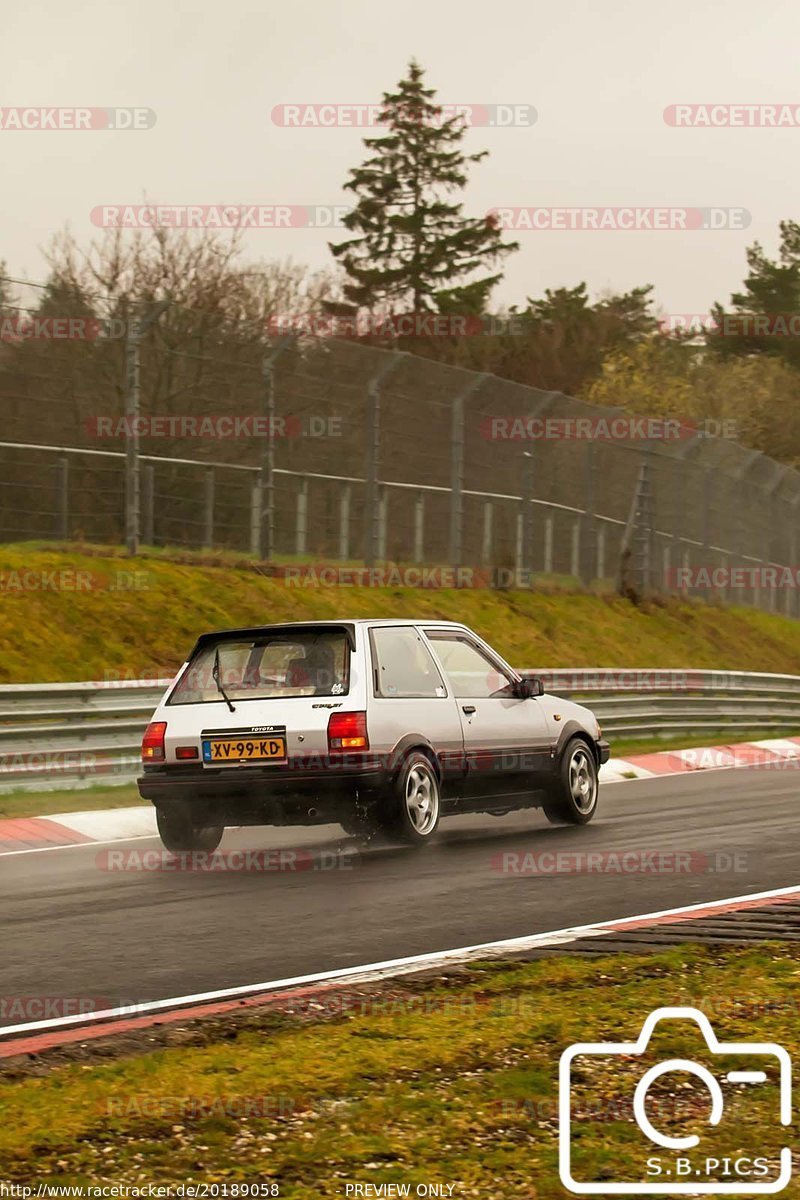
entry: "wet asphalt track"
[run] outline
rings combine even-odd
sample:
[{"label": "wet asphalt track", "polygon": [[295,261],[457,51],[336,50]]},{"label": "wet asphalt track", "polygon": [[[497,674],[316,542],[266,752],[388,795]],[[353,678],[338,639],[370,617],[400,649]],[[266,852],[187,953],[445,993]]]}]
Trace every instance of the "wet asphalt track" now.
[{"label": "wet asphalt track", "polygon": [[[799,811],[800,771],[783,769],[717,771],[602,786],[597,819],[587,828],[552,827],[538,810],[495,818],[485,815],[445,820],[436,843],[419,852],[377,846],[358,853],[337,827],[299,830],[262,828],[227,832],[221,850],[299,848],[301,870],[239,872],[110,870],[100,867],[109,849],[142,853],[159,847],[156,838],[0,858],[0,997],[84,997],[110,1005],[185,995],[535,933],[800,883]],[[551,857],[538,860],[544,874],[518,874],[498,869],[505,854],[621,854],[632,851],[645,855],[622,872],[613,858],[604,872],[580,870],[553,876]],[[653,870],[653,852],[689,856],[690,870]]]}]

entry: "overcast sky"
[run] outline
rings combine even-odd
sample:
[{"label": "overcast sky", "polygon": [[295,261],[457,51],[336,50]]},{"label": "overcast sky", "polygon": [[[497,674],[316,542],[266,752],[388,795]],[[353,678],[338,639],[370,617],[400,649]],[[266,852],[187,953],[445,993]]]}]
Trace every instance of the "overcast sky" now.
[{"label": "overcast sky", "polygon": [[[495,207],[700,206],[749,210],[750,227],[730,230],[527,231],[517,234],[523,248],[508,261],[496,301],[523,304],[526,296],[586,280],[593,293],[653,282],[660,307],[668,313],[701,312],[739,286],[745,272],[745,247],[757,239],[774,254],[780,218],[800,217],[797,162],[800,128],[675,128],[664,122],[664,108],[677,103],[800,104],[797,64],[800,5],[792,0],[757,6],[750,0],[705,0],[673,7],[640,0],[509,0],[492,6],[483,0],[383,0],[293,0],[290,4],[225,0],[64,3],[42,0],[34,6],[3,5],[0,106],[141,106],[156,110],[156,125],[144,131],[1,131],[4,177],[0,253],[13,273],[43,278],[42,246],[67,222],[82,243],[97,235],[89,215],[98,205],[139,203],[200,204],[334,205],[348,201],[340,186],[363,155],[359,128],[288,128],[275,125],[271,110],[280,103],[373,103],[403,75],[410,56],[417,56],[443,103],[533,105],[539,117],[531,127],[471,128],[465,144],[491,154],[473,169],[465,206],[471,216]],[[290,256],[318,268],[331,262],[324,229],[250,229],[244,251],[254,259]]]}]

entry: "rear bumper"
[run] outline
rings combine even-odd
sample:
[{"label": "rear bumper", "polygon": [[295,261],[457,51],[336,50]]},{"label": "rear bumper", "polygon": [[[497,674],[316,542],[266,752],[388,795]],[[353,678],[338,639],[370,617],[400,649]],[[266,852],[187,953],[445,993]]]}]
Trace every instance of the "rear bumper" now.
[{"label": "rear bumper", "polygon": [[359,799],[367,799],[387,786],[389,781],[387,767],[371,761],[325,760],[320,765],[296,767],[291,763],[285,766],[202,769],[195,764],[146,767],[137,782],[140,795],[158,807],[168,808],[174,804],[189,804],[206,818],[219,818],[219,823],[244,824],[321,823],[353,808]]},{"label": "rear bumper", "polygon": [[608,741],[604,739],[601,739],[596,742],[598,753],[598,758],[601,765],[609,761],[610,754],[610,745]]}]

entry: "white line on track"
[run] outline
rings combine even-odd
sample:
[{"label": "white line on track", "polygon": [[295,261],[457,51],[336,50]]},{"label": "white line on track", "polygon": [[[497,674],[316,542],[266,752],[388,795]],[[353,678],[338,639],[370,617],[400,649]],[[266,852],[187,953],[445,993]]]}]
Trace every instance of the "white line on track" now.
[{"label": "white line on track", "polygon": [[12,850],[0,852],[0,858],[30,854],[37,854],[54,851],[78,848],[87,848],[106,845],[115,845],[138,840],[153,840],[159,836],[155,834],[144,834],[127,836],[123,838],[115,838],[98,841],[91,840],[84,842],[63,844]]},{"label": "white line on track", "polygon": [[800,886],[793,886],[616,919],[465,947],[388,960],[381,962],[160,1000],[132,1006],[27,1023],[0,1028],[0,1038],[38,1031],[62,1028],[118,1019],[128,1019],[166,1010],[285,990],[313,984],[364,983],[402,975],[426,968],[432,968],[521,952],[545,946],[567,944],[580,938],[611,934],[631,924],[655,921],[665,917],[696,914],[704,915],[717,909],[794,895],[800,896]]}]

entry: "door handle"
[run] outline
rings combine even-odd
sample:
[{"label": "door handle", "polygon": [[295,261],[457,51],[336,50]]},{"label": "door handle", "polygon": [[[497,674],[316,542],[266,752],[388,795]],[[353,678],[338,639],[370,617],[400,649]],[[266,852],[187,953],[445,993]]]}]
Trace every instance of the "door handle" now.
[{"label": "door handle", "polygon": [[465,714],[470,715],[474,714],[476,711],[476,706],[472,705],[463,705],[462,710]]}]

